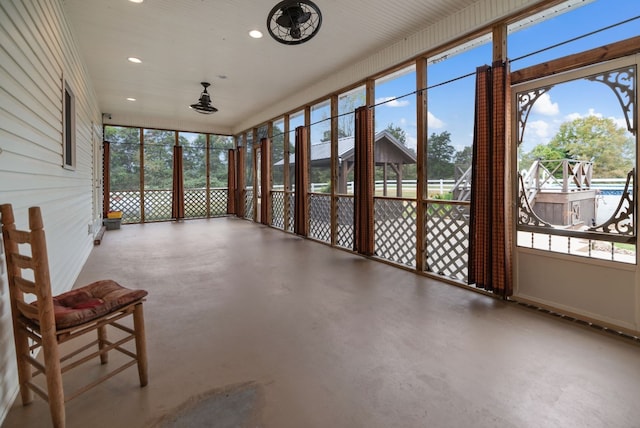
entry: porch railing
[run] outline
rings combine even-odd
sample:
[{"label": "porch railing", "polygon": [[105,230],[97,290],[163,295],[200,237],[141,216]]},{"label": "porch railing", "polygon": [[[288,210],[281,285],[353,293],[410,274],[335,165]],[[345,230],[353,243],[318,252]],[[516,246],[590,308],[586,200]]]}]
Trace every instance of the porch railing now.
[{"label": "porch railing", "polygon": [[[110,210],[123,212],[122,223],[134,223],[172,220],[171,213],[173,191],[169,189],[160,189],[158,190],[144,190],[142,194],[139,190],[110,191]],[[198,189],[186,189],[184,194],[185,204],[185,218],[200,218],[226,216],[228,188],[210,188],[208,206],[206,189],[196,188]]]}]

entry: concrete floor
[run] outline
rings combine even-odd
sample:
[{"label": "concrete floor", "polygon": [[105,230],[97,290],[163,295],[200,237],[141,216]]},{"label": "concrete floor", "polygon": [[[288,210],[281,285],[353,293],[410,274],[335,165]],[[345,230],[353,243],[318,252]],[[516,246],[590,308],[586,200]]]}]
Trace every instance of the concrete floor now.
[{"label": "concrete floor", "polygon": [[[248,384],[254,388],[251,423],[246,426],[269,428],[502,427],[640,427],[640,347],[638,343],[427,278],[243,220],[217,219],[127,226],[106,233],[101,245],[95,247],[77,283],[110,277],[128,286],[150,291],[145,307],[150,377],[149,385],[141,390],[133,367],[67,404],[67,426],[71,428],[155,427],[199,398]],[[50,427],[47,405],[37,397],[34,404],[23,408],[17,399],[2,427]],[[67,377],[71,383],[90,374],[85,370]],[[210,427],[226,416],[211,414]],[[97,363],[86,370],[102,370]]]}]

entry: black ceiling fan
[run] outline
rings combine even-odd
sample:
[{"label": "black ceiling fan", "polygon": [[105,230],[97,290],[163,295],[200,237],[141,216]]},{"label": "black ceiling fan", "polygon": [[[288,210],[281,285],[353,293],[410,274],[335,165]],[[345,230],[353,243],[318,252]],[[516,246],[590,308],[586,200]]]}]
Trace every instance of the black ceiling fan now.
[{"label": "black ceiling fan", "polygon": [[275,5],[270,12],[267,19],[267,27],[270,35],[278,42],[289,45],[294,45],[303,43],[309,40],[317,34],[322,22],[322,15],[316,4],[309,0],[298,1],[284,0]]},{"label": "black ceiling fan", "polygon": [[198,102],[190,105],[190,108],[200,113],[205,114],[210,114],[214,113],[219,110],[211,105],[211,99],[207,91],[207,87],[211,84],[207,82],[200,82],[204,89],[201,94]]}]

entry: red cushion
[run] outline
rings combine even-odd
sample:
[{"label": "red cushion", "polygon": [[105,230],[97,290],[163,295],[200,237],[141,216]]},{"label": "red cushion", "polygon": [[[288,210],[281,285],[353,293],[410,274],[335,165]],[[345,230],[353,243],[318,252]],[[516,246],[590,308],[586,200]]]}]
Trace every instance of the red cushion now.
[{"label": "red cushion", "polygon": [[57,329],[63,329],[79,325],[97,318],[144,298],[148,293],[144,290],[134,290],[123,287],[111,280],[101,280],[53,297],[54,311]]}]

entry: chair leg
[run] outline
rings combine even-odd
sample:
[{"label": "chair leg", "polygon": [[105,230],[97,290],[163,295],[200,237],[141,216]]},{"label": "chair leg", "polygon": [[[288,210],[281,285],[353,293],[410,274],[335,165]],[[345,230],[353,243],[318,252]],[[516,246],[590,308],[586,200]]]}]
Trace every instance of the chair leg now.
[{"label": "chair leg", "polygon": [[[106,343],[107,341],[107,330],[106,325],[104,325],[98,328],[98,346],[101,352],[107,345]],[[105,352],[100,354],[100,358],[101,364],[106,364],[108,361],[108,352]]]},{"label": "chair leg", "polygon": [[44,360],[48,399],[52,421],[54,428],[65,428],[65,405],[64,392],[62,380],[61,366],[58,345],[54,332],[48,333],[42,332]]},{"label": "chair leg", "polygon": [[143,308],[142,302],[135,306],[133,313],[134,323],[137,363],[141,388],[142,387],[146,386],[148,382],[148,374],[147,357],[146,342],[144,321]]},{"label": "chair leg", "polygon": [[23,328],[16,327],[14,331],[15,344],[16,348],[17,366],[22,404],[27,405],[33,401],[33,393],[28,385],[32,377],[32,371],[31,366],[27,359],[30,354],[28,336]]}]

